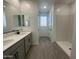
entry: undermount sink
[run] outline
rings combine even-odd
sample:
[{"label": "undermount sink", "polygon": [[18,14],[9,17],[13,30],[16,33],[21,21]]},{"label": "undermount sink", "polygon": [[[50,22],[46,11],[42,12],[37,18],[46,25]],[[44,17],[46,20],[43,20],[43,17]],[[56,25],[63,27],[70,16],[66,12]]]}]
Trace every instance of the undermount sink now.
[{"label": "undermount sink", "polygon": [[5,39],[7,40],[3,40],[3,45],[7,45],[7,44],[12,42],[14,40],[12,39]]},{"label": "undermount sink", "polygon": [[30,32],[19,32],[21,33],[17,35],[22,35]]}]

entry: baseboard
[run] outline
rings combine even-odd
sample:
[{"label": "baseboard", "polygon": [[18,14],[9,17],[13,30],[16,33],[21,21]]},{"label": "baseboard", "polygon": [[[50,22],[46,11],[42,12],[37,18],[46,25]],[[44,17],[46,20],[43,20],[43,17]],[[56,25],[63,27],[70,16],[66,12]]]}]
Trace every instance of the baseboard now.
[{"label": "baseboard", "polygon": [[39,45],[39,43],[32,43],[32,45]]}]

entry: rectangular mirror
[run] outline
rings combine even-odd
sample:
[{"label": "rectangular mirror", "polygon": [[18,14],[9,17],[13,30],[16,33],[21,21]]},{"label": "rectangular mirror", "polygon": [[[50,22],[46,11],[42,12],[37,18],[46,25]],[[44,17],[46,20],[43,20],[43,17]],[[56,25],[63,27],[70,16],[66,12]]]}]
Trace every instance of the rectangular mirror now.
[{"label": "rectangular mirror", "polygon": [[[3,20],[3,31],[4,33],[9,31],[16,30],[20,27],[29,27],[30,25],[30,20],[29,22],[30,17],[23,15],[13,15],[13,21],[14,22],[10,23],[9,22],[6,17],[8,17],[4,14],[6,13],[4,11]],[[8,23],[8,24],[7,25],[7,23]],[[13,27],[12,28],[12,26],[13,26]],[[9,30],[9,28],[10,28],[10,29]]]},{"label": "rectangular mirror", "polygon": [[[4,1],[4,4],[3,4],[3,33],[10,32],[14,30],[22,29],[22,27],[29,27],[30,26],[30,16],[24,14],[21,14],[21,11],[19,11],[19,9],[14,6]],[[18,11],[19,11],[19,12]]]},{"label": "rectangular mirror", "polygon": [[3,10],[3,32],[7,32],[8,30],[7,25],[7,21],[5,13],[5,10]]},{"label": "rectangular mirror", "polygon": [[19,26],[19,27],[22,26],[23,28],[23,26],[27,27],[30,26],[30,23],[28,18],[24,15],[14,15],[15,21],[14,22],[16,27]]}]

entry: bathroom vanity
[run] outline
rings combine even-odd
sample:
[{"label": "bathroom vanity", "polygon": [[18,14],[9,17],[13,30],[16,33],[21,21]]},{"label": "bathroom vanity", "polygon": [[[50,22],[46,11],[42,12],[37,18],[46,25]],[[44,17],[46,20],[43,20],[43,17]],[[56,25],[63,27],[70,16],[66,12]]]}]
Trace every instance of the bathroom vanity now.
[{"label": "bathroom vanity", "polygon": [[26,55],[31,46],[32,40],[32,33],[30,32],[25,32],[27,33],[22,33],[18,35],[19,34],[12,35],[5,38],[4,37],[4,41],[3,44],[4,42],[3,47],[3,53],[4,59],[25,59],[25,55]]}]

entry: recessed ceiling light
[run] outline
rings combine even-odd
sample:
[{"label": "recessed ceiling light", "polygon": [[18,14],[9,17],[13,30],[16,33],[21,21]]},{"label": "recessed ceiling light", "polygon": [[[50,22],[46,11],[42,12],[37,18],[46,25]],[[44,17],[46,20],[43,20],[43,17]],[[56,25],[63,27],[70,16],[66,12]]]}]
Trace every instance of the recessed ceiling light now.
[{"label": "recessed ceiling light", "polygon": [[44,8],[47,8],[45,5]]}]

